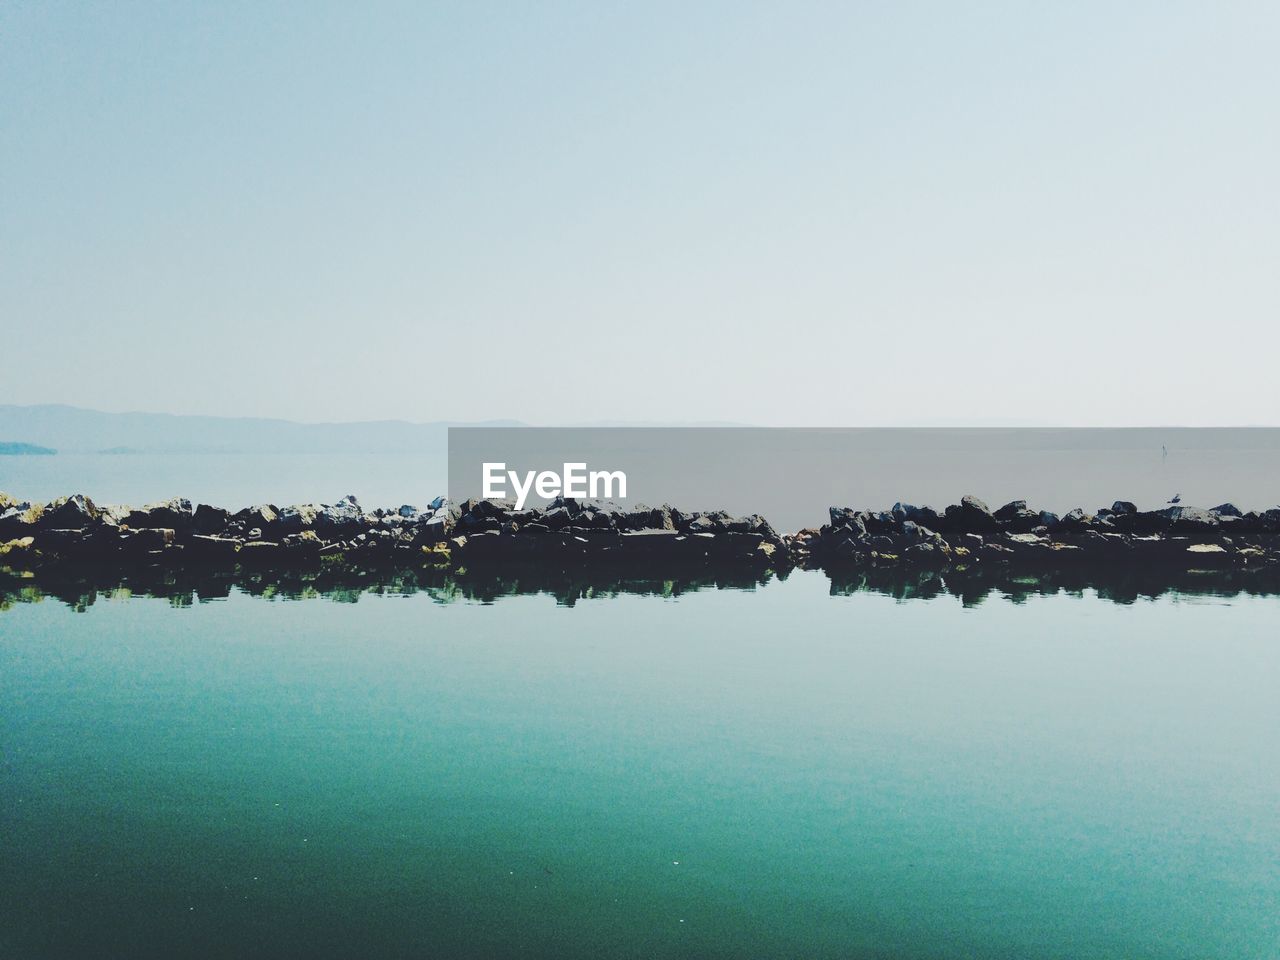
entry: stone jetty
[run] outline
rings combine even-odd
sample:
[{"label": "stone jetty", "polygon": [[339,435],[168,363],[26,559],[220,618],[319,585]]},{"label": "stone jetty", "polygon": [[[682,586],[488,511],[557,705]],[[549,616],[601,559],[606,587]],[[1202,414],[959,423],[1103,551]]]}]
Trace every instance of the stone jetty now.
[{"label": "stone jetty", "polygon": [[1280,579],[1280,509],[1245,513],[1226,503],[1208,510],[1178,505],[1146,512],[1123,500],[1090,514],[1078,508],[1060,516],[1015,501],[993,510],[971,495],[942,510],[900,503],[881,511],[832,506],[828,524],[787,535],[778,534],[763,517],[559,499],[542,508],[517,510],[511,505],[483,499],[454,503],[438,498],[426,506],[366,509],[351,495],[331,504],[259,505],[233,511],[180,498],[141,507],[100,506],[79,493],[44,504],[27,503],[0,493],[0,569],[155,567],[169,568],[283,570],[338,564],[497,570],[534,566],[543,571],[618,566],[658,577],[665,571],[711,570],[783,571],[800,566],[842,573],[893,568],[922,571],[1039,571],[1108,569],[1233,570]]}]

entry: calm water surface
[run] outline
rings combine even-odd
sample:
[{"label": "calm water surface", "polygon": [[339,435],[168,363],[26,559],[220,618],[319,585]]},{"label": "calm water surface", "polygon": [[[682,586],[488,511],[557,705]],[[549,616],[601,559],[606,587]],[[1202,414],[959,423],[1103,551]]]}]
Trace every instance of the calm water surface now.
[{"label": "calm water surface", "polygon": [[671,599],[626,595],[562,606],[543,595],[441,605],[428,595],[275,602],[242,595],[180,609],[162,599],[100,600],[80,614],[53,599],[0,611],[0,957],[515,957],[1274,958],[1280,955],[1280,600],[1167,596],[1126,605],[1065,593],[1015,604],[995,597],[969,609],[950,597],[902,602],[872,592],[832,597],[821,574],[798,574],[753,590],[706,590]]}]

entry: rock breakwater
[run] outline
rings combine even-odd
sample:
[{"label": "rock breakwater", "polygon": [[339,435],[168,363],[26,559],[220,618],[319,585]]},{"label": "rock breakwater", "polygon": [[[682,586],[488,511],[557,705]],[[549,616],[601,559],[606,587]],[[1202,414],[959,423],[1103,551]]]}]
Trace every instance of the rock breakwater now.
[{"label": "rock breakwater", "polygon": [[291,569],[339,562],[443,569],[536,566],[543,570],[627,565],[650,574],[689,569],[785,570],[798,566],[843,571],[898,567],[925,571],[1108,568],[1188,570],[1237,570],[1280,578],[1280,508],[1246,513],[1227,503],[1207,510],[1178,505],[1146,512],[1123,500],[1090,514],[1080,508],[1058,516],[1015,501],[994,510],[970,495],[943,510],[900,503],[883,512],[832,506],[827,525],[780,536],[763,517],[559,499],[544,507],[521,510],[486,499],[454,503],[438,498],[426,506],[366,509],[351,495],[331,504],[258,505],[234,511],[179,498],[143,507],[99,506],[82,493],[37,505],[0,494],[0,566],[18,570],[54,566]]}]

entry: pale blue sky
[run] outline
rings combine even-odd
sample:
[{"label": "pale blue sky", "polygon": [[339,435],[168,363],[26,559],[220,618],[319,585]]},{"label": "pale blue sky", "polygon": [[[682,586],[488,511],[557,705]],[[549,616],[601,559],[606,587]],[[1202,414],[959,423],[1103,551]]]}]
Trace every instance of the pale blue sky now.
[{"label": "pale blue sky", "polygon": [[1280,56],[1280,5],[1272,3],[1039,3],[821,4],[3,4],[0,12],[0,403],[64,402],[99,408],[330,419],[729,420],[771,424],[857,425],[1010,421],[1092,425],[1280,423]]}]

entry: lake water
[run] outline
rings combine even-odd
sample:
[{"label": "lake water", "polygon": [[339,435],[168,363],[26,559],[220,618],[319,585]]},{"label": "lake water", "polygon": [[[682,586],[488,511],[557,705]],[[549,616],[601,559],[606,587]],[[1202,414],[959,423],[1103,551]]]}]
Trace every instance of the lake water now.
[{"label": "lake water", "polygon": [[459,591],[345,592],[303,600],[269,600],[234,589],[213,603],[106,594],[79,612],[56,600],[12,603],[0,616],[0,956],[16,958],[330,957],[763,958],[1266,958],[1280,957],[1280,599],[1176,594],[1116,604],[1086,591],[964,604],[949,596],[902,601],[870,591],[834,592],[825,575],[801,572],[751,588],[580,597],[570,606],[542,593],[475,602]]}]

